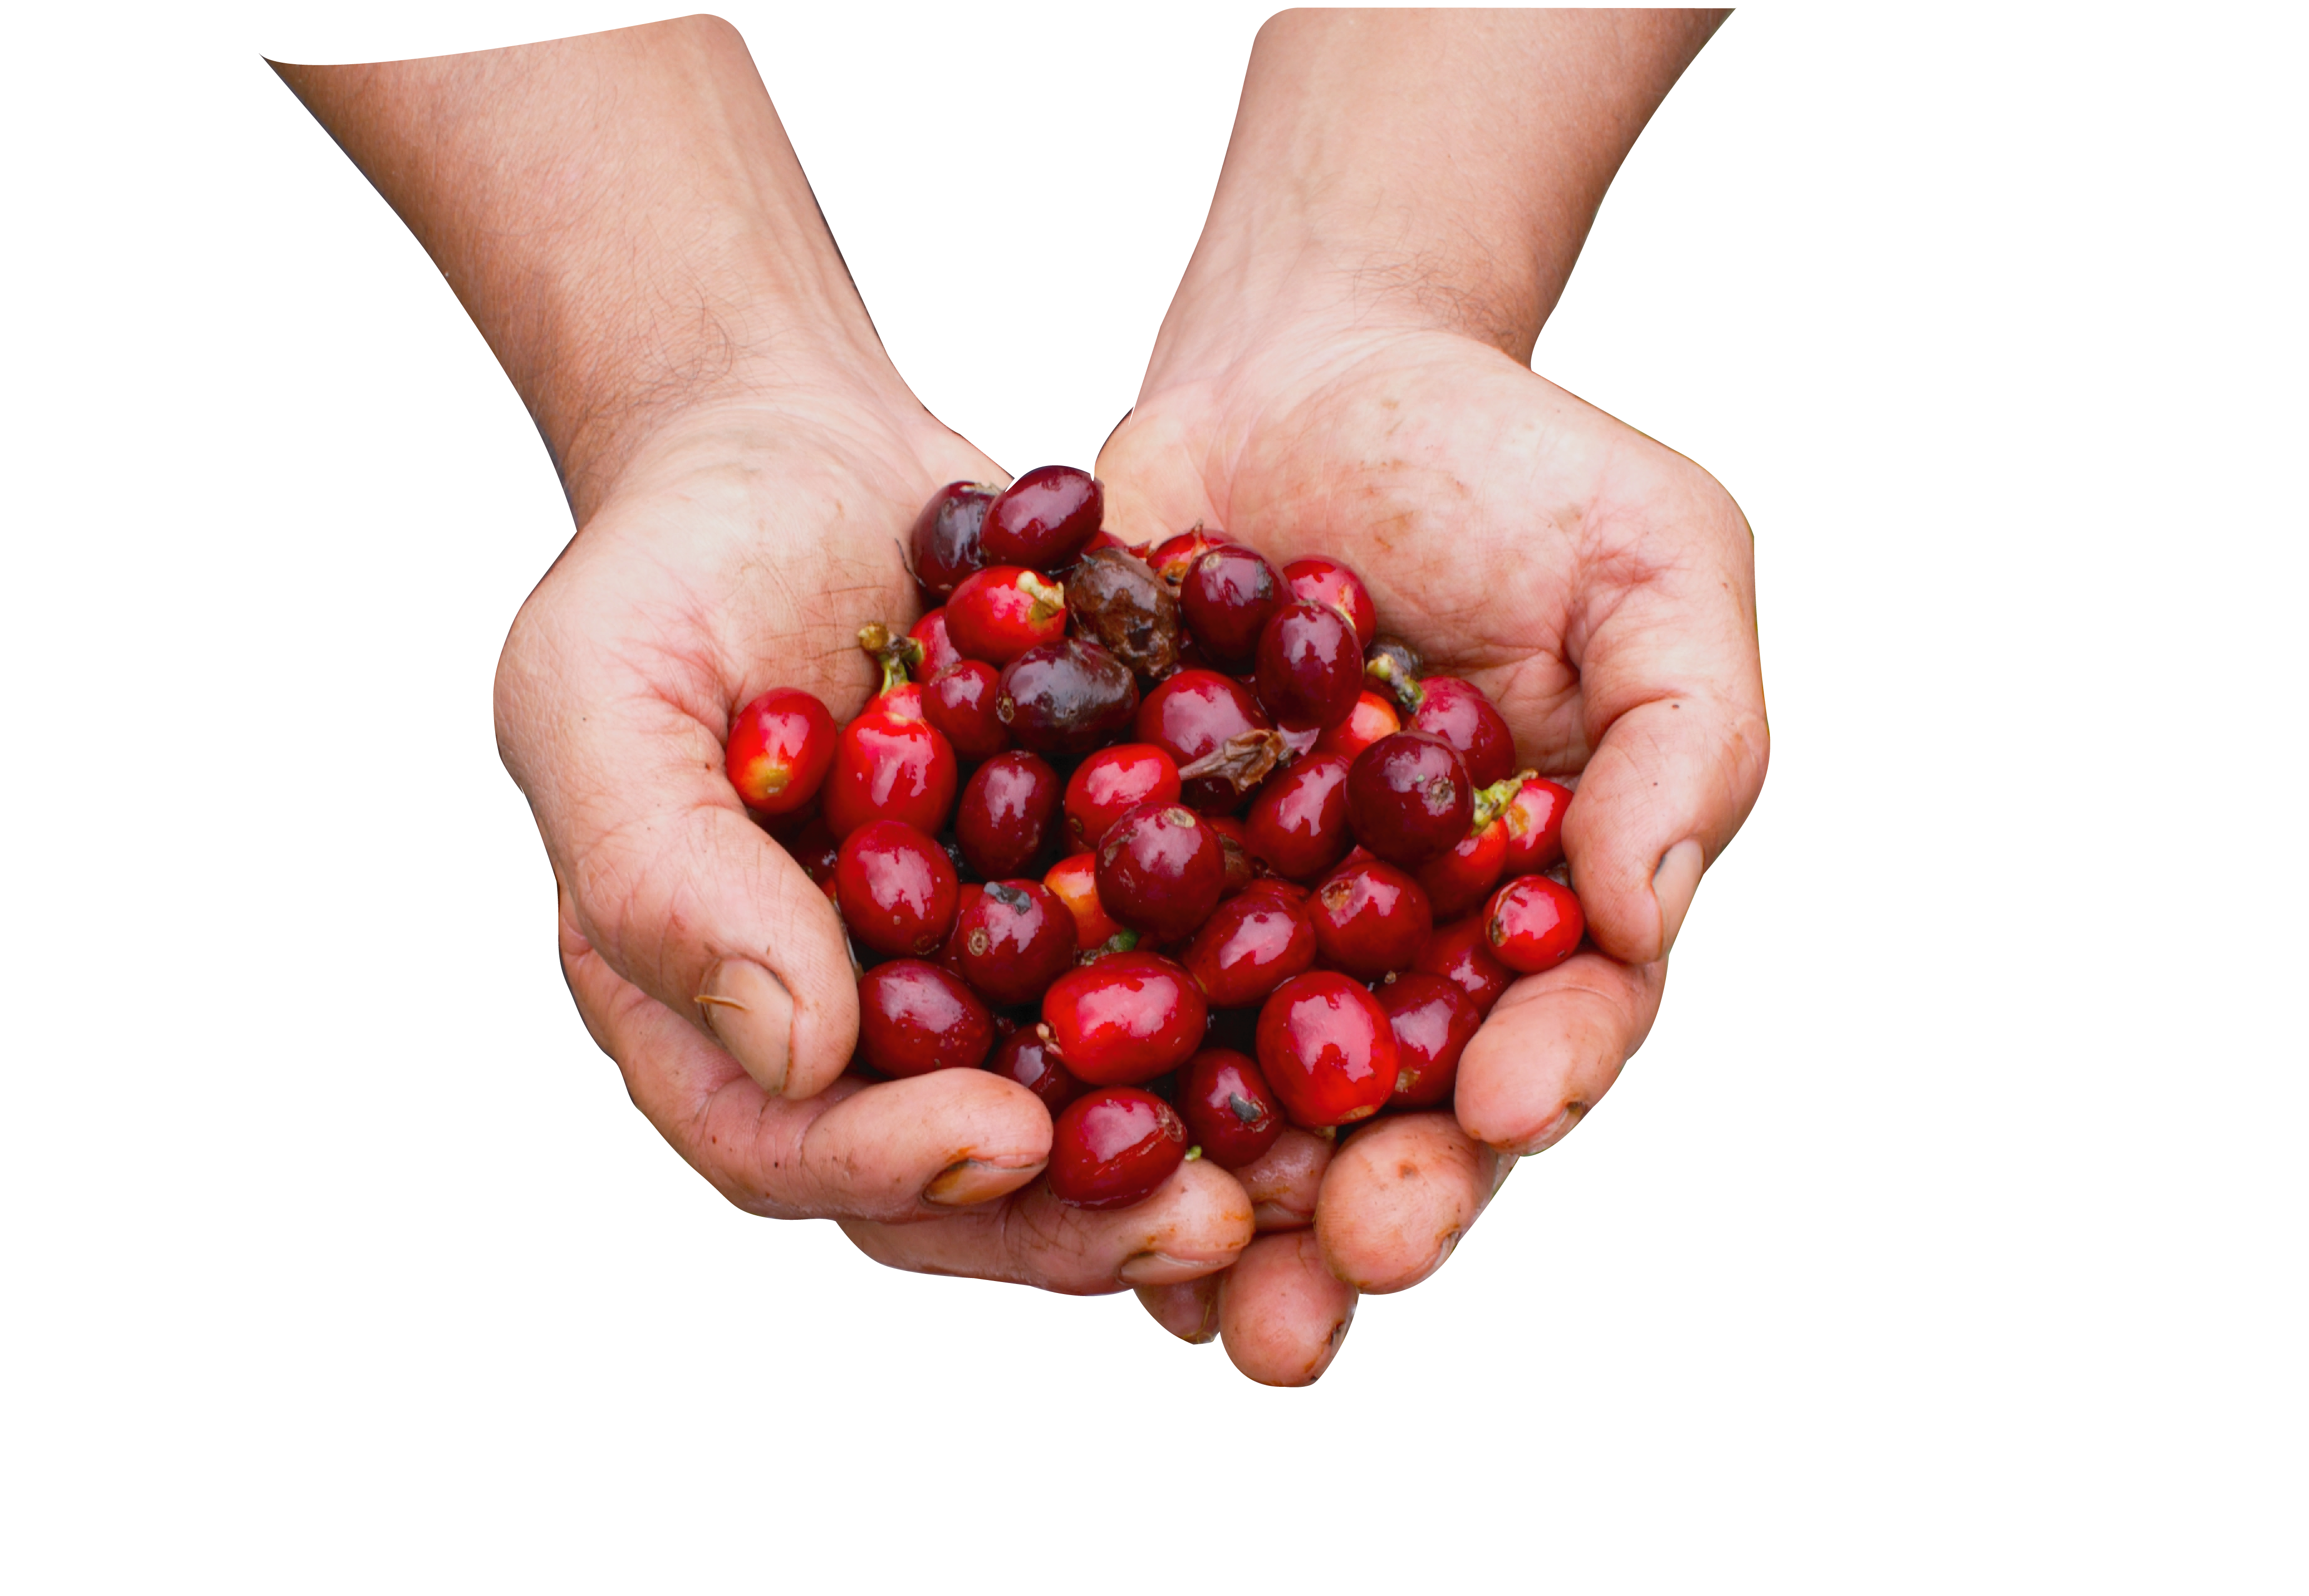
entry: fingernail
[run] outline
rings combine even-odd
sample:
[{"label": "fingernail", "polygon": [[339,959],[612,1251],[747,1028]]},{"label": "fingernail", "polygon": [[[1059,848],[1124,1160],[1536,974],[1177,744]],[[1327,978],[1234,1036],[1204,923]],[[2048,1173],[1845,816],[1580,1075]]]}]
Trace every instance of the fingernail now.
[{"label": "fingernail", "polygon": [[1180,1259],[1155,1250],[1148,1250],[1137,1254],[1126,1260],[1118,1270],[1116,1277],[1121,1283],[1133,1287],[1174,1284],[1209,1274],[1221,1265],[1210,1262]]},{"label": "fingernail", "polygon": [[1577,1126],[1587,1111],[1587,1106],[1579,1102],[1567,1105],[1533,1136],[1523,1143],[1501,1147],[1499,1151],[1515,1157],[1528,1156],[1544,1151],[1563,1139]]},{"label": "fingernail", "polygon": [[1025,1164],[1006,1164],[965,1158],[947,1168],[922,1191],[925,1202],[942,1206],[964,1206],[1003,1195],[1026,1184],[1046,1166],[1046,1159]]},{"label": "fingernail", "polygon": [[793,1000],[781,981],[762,966],[745,960],[725,960],[715,966],[696,1000],[707,1029],[764,1091],[773,1096],[783,1095],[788,1077],[793,1016]]},{"label": "fingernail", "polygon": [[1659,957],[1665,959],[1672,949],[1692,901],[1705,864],[1703,851],[1698,841],[1688,839],[1673,846],[1662,858],[1654,876],[1654,893],[1660,918]]},{"label": "fingernail", "polygon": [[1208,1275],[1194,1281],[1174,1285],[1139,1288],[1138,1299],[1158,1324],[1179,1339],[1193,1345],[1206,1344],[1217,1335],[1216,1281]]}]

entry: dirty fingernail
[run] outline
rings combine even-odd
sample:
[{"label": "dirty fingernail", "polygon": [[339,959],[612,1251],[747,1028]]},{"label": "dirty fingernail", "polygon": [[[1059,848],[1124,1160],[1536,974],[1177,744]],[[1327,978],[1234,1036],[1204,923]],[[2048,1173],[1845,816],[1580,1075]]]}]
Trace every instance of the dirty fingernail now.
[{"label": "dirty fingernail", "polygon": [[964,1206],[986,1201],[1008,1194],[1027,1184],[1044,1169],[1047,1160],[1009,1164],[964,1158],[947,1167],[926,1186],[922,1194],[924,1201],[939,1206]]},{"label": "dirty fingernail", "polygon": [[1516,1156],[1528,1156],[1544,1151],[1563,1139],[1573,1129],[1587,1112],[1587,1104],[1572,1103],[1565,1106],[1536,1133],[1522,1143],[1500,1147],[1497,1151]]},{"label": "dirty fingernail", "polygon": [[1132,1255],[1118,1269],[1116,1278],[1126,1286],[1139,1287],[1175,1284],[1212,1273],[1222,1264],[1214,1263],[1180,1259],[1158,1251],[1150,1250]]},{"label": "dirty fingernail", "polygon": [[1665,958],[1672,948],[1689,910],[1704,867],[1704,853],[1698,841],[1688,839],[1670,848],[1654,874],[1654,893],[1660,917],[1659,957]]},{"label": "dirty fingernail", "polygon": [[1216,1279],[1206,1276],[1184,1283],[1139,1288],[1136,1294],[1151,1316],[1167,1331],[1190,1344],[1206,1344],[1217,1335]]},{"label": "dirty fingernail", "polygon": [[783,983],[764,967],[746,960],[726,960],[716,965],[695,999],[709,1031],[765,1091],[775,1097],[783,1093],[788,1077],[794,1008],[792,999]]}]

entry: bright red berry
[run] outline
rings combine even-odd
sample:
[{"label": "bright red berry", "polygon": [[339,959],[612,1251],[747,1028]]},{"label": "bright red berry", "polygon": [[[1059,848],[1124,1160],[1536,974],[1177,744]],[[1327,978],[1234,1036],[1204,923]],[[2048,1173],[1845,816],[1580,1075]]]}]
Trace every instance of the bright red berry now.
[{"label": "bright red berry", "polygon": [[1524,974],[1539,973],[1565,961],[1577,950],[1585,929],[1584,910],[1572,890],[1543,875],[1524,875],[1509,881],[1493,894],[1483,913],[1486,937],[1494,954],[1506,967]]},{"label": "bright red berry", "polygon": [[835,835],[843,838],[867,823],[881,819],[899,820],[933,836],[943,828],[959,781],[959,765],[951,743],[920,714],[918,687],[908,686],[878,697],[841,731],[832,767],[823,789],[824,812]]},{"label": "bright red berry", "polygon": [[908,638],[921,651],[920,657],[910,663],[910,673],[917,683],[928,683],[947,668],[960,661],[963,656],[955,648],[946,628],[943,608],[930,609],[909,630]]},{"label": "bright red berry", "polygon": [[1125,931],[1123,927],[1106,913],[1097,895],[1095,882],[1095,854],[1085,851],[1062,859],[1043,876],[1043,883],[1068,908],[1076,920],[1078,947],[1085,953],[1097,950]]},{"label": "bright red berry", "polygon": [[1561,833],[1564,815],[1571,800],[1570,790],[1541,776],[1525,775],[1502,814],[1507,837],[1504,872],[1511,875],[1534,873],[1550,868],[1563,859]]},{"label": "bright red berry", "polygon": [[1224,533],[1198,527],[1158,542],[1146,556],[1146,562],[1157,574],[1175,588],[1180,585],[1194,563],[1207,550],[1233,543]]},{"label": "bright red berry", "polygon": [[1461,678],[1432,675],[1419,681],[1420,701],[1408,718],[1410,729],[1440,738],[1460,753],[1473,785],[1484,788],[1507,778],[1514,769],[1515,747],[1512,734],[1497,709],[1479,689]]},{"label": "bright red berry", "polygon": [[730,780],[747,806],[760,815],[772,815],[795,812],[816,798],[834,759],[838,732],[831,714],[815,695],[801,689],[782,688],[762,694],[741,709],[732,722],[725,755],[725,768]]},{"label": "bright red berry", "polygon": [[1181,793],[1176,764],[1165,752],[1151,744],[1129,743],[1098,750],[1082,762],[1067,781],[1065,806],[1069,840],[1077,848],[1095,849],[1112,823],[1131,808],[1144,802],[1177,802]]},{"label": "bright red berry", "polygon": [[851,833],[841,843],[835,871],[838,906],[853,938],[877,953],[934,956],[945,940],[956,912],[958,878],[945,852],[927,834],[902,822],[880,821],[869,823]]},{"label": "bright red berry", "polygon": [[1373,743],[1401,729],[1400,719],[1391,700],[1384,694],[1366,689],[1359,694],[1357,703],[1345,720],[1320,734],[1314,751],[1345,755],[1350,759]]},{"label": "bright red berry", "polygon": [[1086,1089],[1051,1052],[1035,1026],[1021,1026],[995,1047],[984,1067],[1033,1091],[1053,1116]]},{"label": "bright red berry", "polygon": [[1362,984],[1336,971],[1315,971],[1285,982],[1267,1001],[1259,1014],[1256,1046],[1260,1069],[1293,1123],[1312,1130],[1343,1125],[1368,1117],[1388,1102],[1399,1067],[1388,1014]]},{"label": "bright red berry", "polygon": [[1244,1053],[1216,1047],[1198,1051],[1179,1075],[1177,1100],[1190,1139],[1202,1149],[1204,1155],[1224,1169],[1236,1169],[1254,1162],[1272,1148],[1284,1128],[1284,1116],[1257,1064]]},{"label": "bright red berry", "polygon": [[984,1003],[959,979],[934,963],[904,957],[876,966],[860,978],[860,1053],[867,1064],[886,1074],[904,1077],[926,1074],[938,1068],[977,1068],[993,1044],[995,1025]]},{"label": "bright red berry", "polygon": [[1336,968],[1367,980],[1410,968],[1432,932],[1432,917],[1426,893],[1405,871],[1374,858],[1341,867],[1317,887],[1309,902],[1309,916],[1321,956]]},{"label": "bright red berry", "polygon": [[1296,599],[1276,608],[1261,634],[1256,649],[1258,699],[1278,726],[1287,730],[1326,729],[1345,720],[1353,710],[1362,689],[1362,658],[1354,631],[1335,608]]},{"label": "bright red berry", "polygon": [[1275,567],[1255,550],[1241,545],[1226,545],[1207,551],[1191,564],[1180,585],[1179,597],[1183,621],[1206,660],[1225,669],[1247,669],[1254,660],[1261,633],[1275,612],[1290,596]]},{"label": "bright red berry", "polygon": [[1230,814],[1275,768],[1283,753],[1283,741],[1250,693],[1232,678],[1206,669],[1180,669],[1149,693],[1137,707],[1135,727],[1136,740],[1158,746],[1171,756],[1180,772],[1183,801],[1206,815]]},{"label": "bright red berry", "polygon": [[1043,995],[1042,1012],[1048,1041],[1076,1076],[1092,1084],[1133,1084],[1154,1079],[1183,1064],[1199,1046],[1206,1026],[1207,1006],[1198,987],[1181,967],[1158,955],[1132,952],[1111,955],[1062,974]]},{"label": "bright red berry", "polygon": [[945,623],[951,643],[962,656],[1003,666],[1037,645],[1054,643],[1065,636],[1067,613],[1062,587],[1028,568],[1008,565],[990,565],[964,579],[944,606]]},{"label": "bright red berry", "polygon": [[1483,917],[1475,914],[1437,927],[1414,963],[1417,972],[1437,975],[1451,981],[1467,994],[1481,1014],[1488,1014],[1514,980],[1514,972],[1498,961],[1490,949]]},{"label": "bright red berry", "polygon": [[1074,966],[1077,945],[1076,923],[1070,911],[1047,887],[1033,880],[990,882],[955,919],[956,958],[959,971],[973,988],[991,1002],[1007,1006],[1037,1001],[1055,979]]},{"label": "bright red berry", "polygon": [[1015,751],[993,755],[976,770],[964,788],[956,815],[955,835],[970,869],[984,880],[1019,876],[1037,863],[1052,834],[1052,824],[1063,793],[1054,767],[1032,753]]},{"label": "bright red berry", "polygon": [[1345,756],[1318,753],[1300,761],[1265,783],[1246,814],[1246,833],[1251,854],[1279,876],[1309,882],[1337,865],[1352,845],[1346,786],[1351,762]]},{"label": "bright red berry", "polygon": [[1379,858],[1405,867],[1414,867],[1450,850],[1469,830],[1473,808],[1472,789],[1461,756],[1442,739],[1422,733],[1403,731],[1379,740],[1355,757],[1346,780],[1349,817],[1356,841]]},{"label": "bright red berry", "polygon": [[1108,828],[1097,850],[1096,882],[1099,899],[1108,913],[1127,927],[1167,943],[1186,936],[1206,920],[1218,903],[1224,879],[1224,856],[1217,836],[1198,815],[1181,804],[1155,802],[1136,806]]},{"label": "bright red berry", "polygon": [[958,660],[922,686],[922,716],[947,737],[961,758],[983,761],[1008,746],[1007,732],[996,712],[999,677],[996,669],[982,660]]},{"label": "bright red berry", "polygon": [[1157,1189],[1183,1161],[1188,1144],[1186,1126],[1175,1109],[1154,1094],[1124,1085],[1091,1091],[1069,1104],[1055,1121],[1048,1176],[1053,1195],[1070,1206],[1096,1210],[1121,1208],[1140,1202]]},{"label": "bright red berry", "polygon": [[1373,996],[1388,1015],[1398,1056],[1398,1076],[1390,1106],[1411,1109],[1432,1107],[1448,1100],[1453,1091],[1461,1053],[1482,1023],[1483,1015],[1468,995],[1447,978],[1411,972],[1394,977],[1376,989]]},{"label": "bright red berry", "polygon": [[1377,613],[1365,584],[1352,569],[1328,557],[1317,556],[1296,560],[1285,566],[1282,574],[1293,598],[1325,604],[1337,610],[1355,633],[1358,651],[1369,648],[1377,636]]},{"label": "bright red berry", "polygon": [[1311,969],[1319,950],[1314,931],[1302,904],[1283,893],[1255,887],[1221,903],[1182,953],[1181,961],[1213,1005],[1223,1009],[1246,1007],[1262,1002],[1281,983]]},{"label": "bright red berry", "polygon": [[1103,489],[1098,480],[1077,468],[1053,465],[1036,468],[1017,478],[992,502],[986,513],[982,537],[988,560],[1048,572],[1069,563],[1099,530],[1103,513]]},{"label": "bright red berry", "polygon": [[1494,815],[1487,824],[1477,824],[1451,850],[1419,867],[1415,876],[1427,894],[1437,919],[1454,919],[1481,904],[1504,875],[1508,845],[1507,827],[1503,820]]}]

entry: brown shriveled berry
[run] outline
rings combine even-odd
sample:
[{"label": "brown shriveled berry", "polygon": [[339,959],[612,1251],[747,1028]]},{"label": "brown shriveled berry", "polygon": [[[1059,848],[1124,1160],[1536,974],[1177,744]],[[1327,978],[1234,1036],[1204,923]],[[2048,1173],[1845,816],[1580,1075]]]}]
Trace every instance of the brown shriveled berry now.
[{"label": "brown shriveled berry", "polygon": [[1180,603],[1172,590],[1136,556],[1122,549],[1097,549],[1084,556],[1067,573],[1067,604],[1077,634],[1094,640],[1140,677],[1154,681],[1170,673],[1178,665],[1181,623]]}]

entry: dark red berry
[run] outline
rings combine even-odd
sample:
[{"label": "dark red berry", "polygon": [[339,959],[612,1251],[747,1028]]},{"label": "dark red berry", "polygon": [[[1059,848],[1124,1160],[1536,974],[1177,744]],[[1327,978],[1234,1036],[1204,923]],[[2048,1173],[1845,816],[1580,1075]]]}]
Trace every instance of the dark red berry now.
[{"label": "dark red berry", "polygon": [[1201,1147],[1204,1156],[1223,1168],[1233,1169],[1253,1163],[1272,1147],[1284,1128],[1284,1117],[1255,1061],[1240,1051],[1213,1047],[1197,1053],[1179,1076],[1177,1101],[1191,1141]]},{"label": "dark red berry", "polygon": [[1381,739],[1357,755],[1349,771],[1347,788],[1350,823],[1356,841],[1382,860],[1413,868],[1450,850],[1469,831],[1474,800],[1465,765],[1457,753],[1440,738],[1423,733],[1401,732]]},{"label": "dark red berry", "polygon": [[1206,1026],[1207,1006],[1198,987],[1180,966],[1158,955],[1132,952],[1111,955],[1062,974],[1044,994],[1042,1009],[1048,1040],[1071,1072],[1092,1084],[1136,1084],[1154,1079],[1181,1065],[1199,1046]]},{"label": "dark red berry", "polygon": [[1147,553],[1145,563],[1163,580],[1174,589],[1180,585],[1195,562],[1207,550],[1233,542],[1223,531],[1208,531],[1199,526],[1159,542]]},{"label": "dark red berry", "polygon": [[1099,529],[1103,514],[1103,490],[1097,479],[1076,468],[1054,465],[1035,468],[1016,479],[997,496],[986,513],[982,537],[988,560],[1046,571],[1068,564]]},{"label": "dark red berry", "polygon": [[1316,888],[1308,908],[1319,953],[1329,964],[1367,980],[1410,968],[1431,934],[1433,920],[1426,893],[1406,872],[1377,859],[1343,866]]},{"label": "dark red berry", "polygon": [[[983,884],[964,881],[958,887],[954,925],[940,947],[936,962],[948,971],[966,979],[960,960],[962,919],[984,892]],[[998,1015],[998,1034],[999,1034],[1001,1016]]]},{"label": "dark red berry", "polygon": [[1018,1027],[996,1046],[985,1066],[989,1071],[1021,1084],[1034,1092],[1054,1117],[1085,1089],[1051,1053],[1035,1026]]},{"label": "dark red berry", "polygon": [[1182,669],[1152,690],[1138,707],[1135,725],[1136,740],[1162,747],[1179,767],[1183,801],[1207,815],[1232,812],[1276,767],[1284,744],[1250,692],[1232,678],[1212,670]]},{"label": "dark red berry", "polygon": [[1008,746],[1007,731],[996,714],[1000,676],[994,667],[981,660],[964,660],[947,668],[923,687],[923,717],[947,737],[961,758],[984,760]]},{"label": "dark red berry", "polygon": [[831,899],[836,896],[835,873],[840,845],[821,816],[807,824],[792,840],[783,844],[791,858]]},{"label": "dark red berry", "polygon": [[1360,982],[1335,971],[1315,971],[1283,984],[1262,1006],[1257,1031],[1257,1055],[1261,1070],[1291,1121],[1309,1130],[1343,1125],[1368,1117],[1388,1102],[1399,1067],[1388,1014]]},{"label": "dark red berry", "polygon": [[774,815],[795,812],[816,798],[832,763],[839,734],[830,712],[814,694],[801,689],[782,688],[766,693],[748,703],[733,720],[725,753],[725,771],[744,803],[759,815]]},{"label": "dark red berry", "polygon": [[1427,894],[1437,919],[1451,919],[1478,906],[1499,883],[1504,874],[1507,851],[1507,830],[1503,820],[1495,816],[1486,824],[1477,824],[1450,850],[1419,867],[1415,876]]},{"label": "dark red berry", "polygon": [[1188,1144],[1185,1123],[1172,1106],[1152,1093],[1125,1085],[1089,1092],[1068,1105],[1055,1121],[1048,1176],[1053,1195],[1068,1205],[1094,1210],[1115,1209],[1138,1203],[1156,1190],[1182,1162]]},{"label": "dark red berry", "polygon": [[826,818],[838,838],[875,819],[899,820],[933,835],[944,827],[959,781],[959,765],[953,746],[920,714],[920,688],[910,686],[879,696],[842,730],[822,796]]},{"label": "dark red berry", "polygon": [[1573,796],[1568,789],[1535,774],[1522,778],[1501,816],[1507,833],[1503,872],[1511,876],[1545,871],[1563,859],[1561,834],[1563,817]]},{"label": "dark red berry", "polygon": [[1491,950],[1483,917],[1477,914],[1437,927],[1413,964],[1417,972],[1437,975],[1452,981],[1469,996],[1480,1014],[1488,1014],[1514,980],[1514,972],[1499,962]]},{"label": "dark red berry", "polygon": [[1057,896],[1037,881],[1013,880],[989,883],[956,920],[956,963],[969,985],[994,1004],[1008,1005],[1036,1002],[1057,977],[1074,966],[1077,941],[1074,916]]},{"label": "dark red berry", "polygon": [[1440,738],[1461,754],[1471,782],[1479,788],[1507,779],[1515,768],[1515,741],[1502,716],[1480,690],[1461,678],[1436,675],[1420,680],[1421,699],[1407,719],[1410,729]]},{"label": "dark red berry", "polygon": [[907,548],[916,582],[931,604],[951,593],[961,582],[987,563],[982,544],[982,525],[998,490],[988,485],[957,481],[941,487],[927,503],[912,529]]},{"label": "dark red berry", "polygon": [[957,906],[957,877],[946,854],[930,836],[905,823],[878,820],[852,832],[842,842],[836,866],[837,902],[845,924],[857,942],[882,954],[936,955],[954,923]]},{"label": "dark red berry", "polygon": [[1346,787],[1351,761],[1341,755],[1317,754],[1301,761],[1266,783],[1246,814],[1246,827],[1250,852],[1278,876],[1309,882],[1336,866],[1353,844],[1349,824]]},{"label": "dark red berry", "polygon": [[993,1018],[984,1004],[960,979],[936,965],[919,959],[900,958],[876,966],[860,978],[860,1053],[867,1064],[890,1076],[913,1076],[943,1068],[975,1068],[983,1061],[994,1040]]},{"label": "dark red berry", "polygon": [[1288,729],[1327,729],[1349,717],[1362,690],[1362,657],[1353,630],[1338,611],[1326,605],[1295,600],[1278,608],[1263,630],[1256,650],[1258,700],[1279,727]]},{"label": "dark red berry", "polygon": [[1017,657],[1004,670],[996,711],[1018,745],[1053,757],[1073,757],[1091,752],[1129,728],[1138,703],[1137,686],[1130,670],[1100,645],[1075,638],[1036,646]]},{"label": "dark red berry", "polygon": [[1086,956],[1125,931],[1123,927],[1105,912],[1095,890],[1095,853],[1085,851],[1060,860],[1043,876],[1043,883],[1068,908],[1076,920],[1078,947]]},{"label": "dark red berry", "polygon": [[1262,1002],[1279,984],[1312,968],[1318,950],[1314,929],[1302,904],[1284,893],[1256,886],[1222,902],[1182,953],[1180,960],[1215,1008],[1241,1008]]},{"label": "dark red berry", "polygon": [[1218,903],[1224,879],[1224,854],[1216,835],[1196,812],[1179,803],[1151,802],[1134,807],[1108,828],[1097,850],[1096,884],[1101,904],[1125,927],[1165,944],[1189,936],[1207,919]]},{"label": "dark red berry", "polygon": [[1034,754],[1013,751],[992,756],[978,768],[964,788],[956,815],[955,833],[971,870],[984,880],[1002,879],[1026,874],[1052,838],[1052,824],[1063,794],[1057,771]]},{"label": "dark red berry", "polygon": [[1207,551],[1193,563],[1180,583],[1178,597],[1184,622],[1206,660],[1222,668],[1239,670],[1250,667],[1266,624],[1288,596],[1282,577],[1264,556],[1243,545],[1227,545]]},{"label": "dark red berry", "polygon": [[1224,877],[1222,891],[1223,897],[1241,892],[1251,884],[1258,876],[1257,867],[1249,850],[1247,831],[1241,821],[1233,816],[1206,816],[1206,823],[1218,837],[1224,856]]},{"label": "dark red berry", "polygon": [[1283,575],[1293,598],[1325,604],[1336,609],[1354,631],[1359,653],[1371,645],[1377,635],[1377,613],[1365,584],[1352,569],[1328,557],[1317,556],[1295,560],[1284,567]]},{"label": "dark red berry", "polygon": [[1152,681],[1166,676],[1178,665],[1183,639],[1179,602],[1172,589],[1127,550],[1089,552],[1067,573],[1065,588],[1071,625],[1077,634],[1098,643],[1141,678]]},{"label": "dark red berry", "polygon": [[1351,759],[1373,743],[1401,729],[1400,719],[1390,697],[1366,688],[1359,694],[1356,705],[1345,720],[1321,733],[1316,745],[1316,752],[1341,755]]},{"label": "dark red berry", "polygon": [[1180,797],[1180,784],[1175,762],[1161,749],[1150,744],[1129,743],[1100,750],[1083,761],[1068,781],[1065,798],[1068,833],[1074,847],[1094,850],[1109,827],[1127,811],[1144,802],[1176,802]]},{"label": "dark red berry", "polygon": [[1482,1022],[1483,1015],[1468,995],[1452,981],[1439,976],[1411,972],[1393,978],[1377,988],[1373,996],[1388,1014],[1398,1056],[1398,1076],[1390,1106],[1413,1109],[1431,1107],[1446,1101],[1452,1094],[1461,1053]]},{"label": "dark red berry", "polygon": [[1002,666],[1038,645],[1054,643],[1064,635],[1068,618],[1062,587],[1029,569],[1008,565],[990,566],[965,578],[944,606],[946,628],[953,645],[962,656]]},{"label": "dark red berry", "polygon": [[1543,875],[1524,875],[1509,881],[1493,894],[1483,912],[1484,931],[1492,953],[1508,968],[1524,974],[1538,973],[1562,962],[1577,950],[1585,929],[1584,910],[1572,890]]}]

